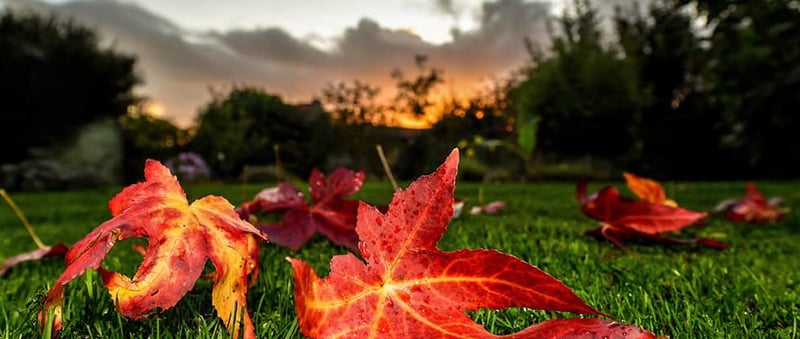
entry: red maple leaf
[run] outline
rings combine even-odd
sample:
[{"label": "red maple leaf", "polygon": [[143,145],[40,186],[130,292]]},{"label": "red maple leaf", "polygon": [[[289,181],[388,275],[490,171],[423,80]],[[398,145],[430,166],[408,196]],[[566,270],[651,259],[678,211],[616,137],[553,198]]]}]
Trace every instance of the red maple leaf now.
[{"label": "red maple leaf", "polygon": [[[113,217],[96,228],[72,246],[66,255],[66,268],[47,294],[39,316],[40,325],[45,326],[49,312],[54,312],[53,329],[55,333],[62,328],[61,307],[66,284],[89,269],[98,269],[115,304],[122,315],[136,319],[145,317],[155,309],[165,310],[171,308],[190,290],[203,271],[206,261],[210,259],[215,268],[212,300],[218,314],[235,337],[255,338],[254,327],[246,311],[246,294],[249,276],[257,271],[258,253],[257,238],[266,239],[255,227],[239,218],[231,204],[222,197],[208,196],[189,204],[183,190],[175,177],[159,161],[147,160],[145,167],[145,181],[127,187],[109,201],[109,208]],[[101,269],[99,265],[117,241],[133,237],[142,237],[148,240],[145,256],[133,278]]]},{"label": "red maple leaf", "polygon": [[[333,172],[327,181],[322,171],[314,169],[309,178],[309,191],[314,206],[309,206],[300,191],[289,183],[280,183],[278,187],[263,190],[251,201],[245,203],[238,209],[240,216],[254,222],[257,227],[268,234],[271,242],[297,250],[311,238],[316,230],[337,244],[346,246],[356,252],[358,239],[355,232],[356,216],[358,205],[357,200],[346,200],[345,197],[358,191],[364,182],[364,171],[357,172],[344,168],[339,168]],[[254,213],[268,214],[284,212],[279,222],[273,223],[259,222]]]},{"label": "red maple leaf", "polygon": [[638,201],[621,196],[618,190],[612,186],[607,186],[592,195],[586,195],[586,181],[580,180],[576,188],[576,196],[581,203],[581,211],[590,218],[600,221],[600,226],[596,229],[586,232],[586,234],[607,239],[622,249],[627,251],[623,243],[629,240],[642,240],[650,242],[681,245],[686,244],[698,244],[704,246],[716,248],[727,248],[727,244],[711,239],[692,239],[688,240],[666,237],[661,233],[679,230],[699,222],[706,217],[707,213],[693,211],[682,208],[661,203],[656,203],[642,200]]},{"label": "red maple leaf", "polygon": [[[330,274],[324,279],[319,278],[309,265],[297,259],[287,258],[293,266],[295,302],[301,334],[316,338],[488,338],[497,337],[469,318],[465,311],[486,308],[528,307],[537,309],[599,315],[603,315],[585,303],[560,281],[531,265],[513,256],[493,250],[461,250],[445,252],[435,246],[444,233],[453,213],[453,197],[459,153],[455,149],[434,174],[421,177],[404,190],[396,191],[386,214],[363,202],[359,207],[356,230],[360,237],[359,250],[366,263],[351,253],[332,257]],[[652,334],[629,326],[598,319],[559,319],[533,325],[513,335],[519,338],[545,338],[594,334],[598,337],[630,334],[634,337],[653,338]]]},{"label": "red maple leaf", "polygon": [[723,212],[723,217],[734,222],[758,223],[775,222],[781,220],[789,210],[781,207],[781,199],[776,197],[767,200],[762,193],[758,190],[753,182],[748,182],[746,186],[746,193],[744,197],[740,199],[731,199],[721,202],[714,210],[717,212]]}]

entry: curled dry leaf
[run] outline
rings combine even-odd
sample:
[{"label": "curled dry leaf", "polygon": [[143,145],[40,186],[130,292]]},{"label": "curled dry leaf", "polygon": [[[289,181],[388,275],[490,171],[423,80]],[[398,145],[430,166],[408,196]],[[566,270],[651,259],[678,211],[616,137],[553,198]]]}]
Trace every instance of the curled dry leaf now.
[{"label": "curled dry leaf", "polygon": [[[234,337],[255,338],[254,328],[246,309],[246,294],[249,275],[256,273],[258,260],[258,239],[267,240],[255,227],[239,218],[232,205],[222,197],[208,196],[189,204],[183,190],[175,177],[159,161],[147,160],[145,167],[145,181],[126,187],[108,203],[113,218],[100,225],[72,246],[66,254],[66,268],[47,294],[39,316],[40,325],[44,327],[51,309],[55,317],[52,321],[54,334],[62,329],[61,308],[66,284],[89,269],[98,269],[118,310],[122,315],[135,319],[146,317],[153,310],[164,310],[173,307],[193,286],[202,273],[207,260],[211,260],[215,268],[212,302],[218,314]],[[147,238],[148,244],[143,261],[132,278],[100,268],[100,264],[117,241],[134,237]]]},{"label": "curled dry leaf", "polygon": [[[357,238],[355,227],[358,202],[354,200],[346,200],[345,197],[358,191],[364,182],[364,173],[343,168],[339,168],[331,174],[328,181],[320,170],[314,168],[309,179],[309,192],[313,201],[313,206],[308,205],[302,193],[289,183],[280,183],[278,187],[263,190],[252,200],[243,204],[237,210],[242,218],[252,221],[270,237],[270,242],[297,250],[311,238],[316,230],[337,244],[346,246],[357,252]],[[260,214],[283,213],[280,221],[275,223],[260,222],[256,216]]]},{"label": "curled dry leaf", "polygon": [[729,199],[718,204],[714,211],[723,213],[723,217],[734,222],[759,223],[775,222],[780,220],[788,213],[788,209],[781,207],[781,198],[775,197],[767,200],[762,193],[758,190],[753,182],[748,182],[746,186],[746,192],[744,197],[740,199]]},{"label": "curled dry leaf", "polygon": [[680,245],[693,244],[720,249],[727,248],[727,244],[711,239],[694,239],[688,240],[665,237],[662,233],[680,230],[697,223],[704,219],[707,214],[661,203],[655,203],[643,200],[637,201],[621,196],[618,190],[612,186],[606,186],[599,191],[590,195],[585,194],[587,183],[581,179],[576,186],[576,196],[581,203],[581,211],[587,216],[600,222],[600,226],[596,229],[587,232],[588,235],[607,239],[622,249],[627,250],[623,243],[630,240],[641,240],[658,243]]},{"label": "curled dry leaf", "polygon": [[[356,230],[360,237],[359,250],[366,263],[351,253],[332,257],[330,275],[323,279],[317,276],[309,265],[297,259],[288,258],[293,268],[296,311],[301,332],[304,336],[319,338],[498,338],[470,319],[465,310],[496,309],[519,307],[597,315],[604,315],[585,303],[560,281],[535,267],[509,254],[486,249],[443,251],[435,246],[443,235],[452,216],[453,198],[459,153],[455,149],[435,174],[421,177],[404,190],[396,191],[386,214],[363,202],[359,207]],[[534,325],[507,337],[522,338],[552,338],[593,335],[597,337],[626,335],[630,338],[654,338],[653,334],[634,327],[600,319],[554,319]]]}]

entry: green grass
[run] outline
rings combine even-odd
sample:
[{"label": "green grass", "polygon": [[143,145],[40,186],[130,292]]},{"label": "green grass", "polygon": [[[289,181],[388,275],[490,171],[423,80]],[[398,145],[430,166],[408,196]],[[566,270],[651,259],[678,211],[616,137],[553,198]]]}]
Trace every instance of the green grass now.
[{"label": "green grass", "polygon": [[[780,223],[760,226],[733,224],[713,215],[704,225],[690,228],[678,235],[712,237],[731,243],[731,248],[723,251],[691,247],[666,247],[632,243],[627,254],[609,243],[584,236],[583,232],[596,226],[594,222],[581,214],[573,197],[573,183],[493,184],[457,183],[456,196],[470,202],[504,200],[511,204],[498,215],[464,216],[451,222],[439,246],[444,249],[493,248],[519,257],[563,281],[590,305],[621,320],[673,338],[800,338],[800,210],[800,182],[759,183],[759,188],[769,196],[780,195],[793,211]],[[228,333],[211,305],[211,283],[203,279],[173,308],[136,322],[117,314],[98,274],[92,271],[68,284],[64,306],[64,338],[226,338]],[[331,256],[347,251],[317,236],[301,250],[295,252],[272,245],[262,247],[261,273],[255,286],[248,291],[248,304],[259,338],[299,338],[293,305],[291,267],[284,259],[287,255],[307,261],[323,276]],[[46,243],[73,242],[110,217],[106,204],[119,188],[70,192],[11,194]],[[63,263],[55,258],[21,264],[0,280],[0,338],[37,338],[36,314],[42,296],[63,270]],[[666,184],[668,195],[687,208],[709,210],[722,199],[744,195],[744,182]],[[494,311],[483,310],[471,313],[476,320],[494,333],[509,333],[550,318],[578,316],[573,314],[517,309]],[[3,205],[0,209],[0,260],[36,248],[9,207]],[[191,200],[207,194],[221,194],[236,205],[251,196],[262,186],[206,184],[187,187]],[[116,246],[103,265],[130,275],[142,259],[124,242]],[[379,205],[389,202],[392,192],[387,183],[367,183],[357,197]],[[590,191],[599,188],[601,183],[590,183]]]}]

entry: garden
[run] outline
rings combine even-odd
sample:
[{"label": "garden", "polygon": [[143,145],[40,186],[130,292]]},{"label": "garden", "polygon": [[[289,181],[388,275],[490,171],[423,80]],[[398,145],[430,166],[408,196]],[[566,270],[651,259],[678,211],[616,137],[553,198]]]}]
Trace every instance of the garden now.
[{"label": "garden", "polygon": [[[654,233],[672,239],[713,239],[716,246],[703,246],[703,242],[666,242],[646,237],[632,237],[621,246],[585,234],[599,225],[586,211],[587,199],[599,199],[608,189],[618,190],[625,202],[647,203],[641,190],[623,180],[585,183],[551,182],[488,184],[454,181],[454,194],[447,194],[447,176],[454,180],[458,154],[437,172],[406,184],[395,194],[390,183],[376,180],[334,189],[344,183],[363,180],[356,172],[329,178],[331,186],[318,186],[316,191],[331,194],[339,202],[313,194],[305,214],[333,214],[346,201],[360,200],[378,208],[360,206],[356,229],[362,241],[354,248],[341,238],[331,237],[333,227],[317,220],[316,233],[284,231],[279,244],[259,241],[259,256],[250,258],[259,272],[246,291],[246,314],[228,311],[250,320],[256,337],[326,337],[353,330],[380,317],[382,323],[356,336],[381,336],[381,327],[394,333],[442,333],[442,324],[430,323],[402,314],[382,314],[379,307],[365,313],[362,304],[328,310],[313,310],[314,297],[325,298],[323,291],[348,291],[368,283],[362,273],[341,274],[359,264],[379,270],[381,259],[395,247],[409,248],[415,255],[428,251],[431,259],[445,253],[467,266],[432,264],[420,268],[418,263],[397,266],[411,271],[428,269],[441,279],[449,274],[466,278],[505,266],[503,259],[518,258],[517,264],[536,267],[564,285],[554,288],[546,276],[518,271],[506,278],[523,285],[513,295],[490,292],[475,310],[468,305],[447,305],[445,295],[471,291],[455,289],[434,292],[435,302],[417,300],[412,282],[404,294],[390,294],[419,315],[423,310],[454,307],[489,333],[498,335],[531,333],[532,324],[556,321],[548,333],[585,328],[569,322],[602,319],[601,327],[616,324],[632,334],[642,329],[664,337],[749,337],[796,338],[798,318],[798,218],[790,211],[800,200],[796,182],[758,182],[758,191],[784,198],[781,203],[761,207],[775,207],[772,221],[734,216],[743,210],[746,182],[664,182],[665,196],[681,206],[664,208],[709,213],[679,231]],[[111,271],[142,279],[146,241],[130,238],[128,226],[138,223],[128,218],[113,232],[95,232],[130,211],[108,202],[119,190],[107,188],[81,191],[14,194],[14,199],[45,244],[90,244],[71,257],[95,255],[92,248],[105,246],[110,252],[103,260],[103,270],[74,271],[64,281],[61,337],[146,338],[192,337],[205,338],[228,337],[232,332],[247,337],[248,325],[236,326],[217,317],[219,295],[214,297],[220,268],[201,260],[200,273],[174,306],[148,308],[145,299],[126,299],[122,289],[114,298],[103,284]],[[8,338],[38,337],[42,333],[36,316],[48,302],[48,290],[57,286],[56,280],[65,268],[63,259],[48,258],[20,263],[9,270],[2,279],[2,336]],[[264,212],[264,224],[300,227],[285,216],[301,210],[279,196],[298,197],[311,183],[298,182],[290,184],[198,184],[185,186],[189,201],[208,195],[220,195],[241,208]],[[3,208],[0,217],[6,236],[2,241],[3,259],[37,248],[11,208]],[[146,183],[130,186],[118,196],[152,204],[166,193],[145,184],[159,179],[149,174]],[[439,242],[435,230],[423,241],[405,241],[415,233],[396,229],[422,223],[443,228]],[[156,265],[178,265],[168,257],[179,252],[161,247]],[[336,281],[333,288],[299,272],[310,270]],[[158,281],[160,272],[150,283],[166,290],[174,288],[178,281]],[[714,212],[714,208],[729,198],[741,208]],[[499,258],[472,258],[490,248],[514,257],[489,251]],[[448,217],[455,200],[465,204],[458,216]],[[637,225],[624,217],[601,224]],[[145,215],[156,215],[169,206],[155,204]],[[119,314],[133,308],[140,312],[135,319]],[[501,208],[480,210],[491,202],[504,202]],[[583,185],[596,195],[575,196]],[[428,278],[402,277],[419,285]],[[420,204],[436,206],[419,215]],[[292,236],[304,238],[293,244],[283,242]],[[534,297],[526,298],[524,290],[538,291]],[[269,198],[256,207],[254,197]],[[488,276],[506,279],[501,270]],[[518,303],[530,302],[529,306],[497,306]],[[458,323],[459,330],[475,329]],[[379,226],[396,228],[380,232]],[[652,206],[647,213],[659,214]],[[241,247],[219,243],[223,247]]]},{"label": "garden", "polygon": [[[732,4],[706,0],[662,0],[611,7],[586,0],[565,1],[562,14],[535,12],[550,7],[543,2],[486,0],[480,29],[453,35],[452,42],[433,44],[377,24],[379,35],[413,42],[413,49],[398,45],[415,63],[332,79],[287,53],[287,68],[319,80],[317,93],[301,102],[276,87],[230,79],[230,87],[210,88],[206,102],[195,107],[191,125],[176,125],[156,99],[139,95],[145,79],[157,82],[164,74],[140,74],[139,64],[150,65],[150,53],[128,54],[106,44],[101,29],[59,16],[60,5],[41,5],[54,13],[2,8],[0,24],[0,82],[0,197],[0,338],[759,338],[800,338],[800,181],[794,164],[799,162],[800,9],[792,0]],[[466,68],[449,56],[455,45],[500,27],[518,37],[524,60],[464,95],[452,90],[464,84],[448,80]],[[542,21],[542,28],[528,32],[492,15],[492,9]],[[343,55],[290,39],[336,69]],[[203,33],[227,53],[239,50],[216,33]],[[81,2],[80,8],[120,3]],[[175,38],[187,50],[201,45]],[[488,55],[506,55],[487,46]]]}]

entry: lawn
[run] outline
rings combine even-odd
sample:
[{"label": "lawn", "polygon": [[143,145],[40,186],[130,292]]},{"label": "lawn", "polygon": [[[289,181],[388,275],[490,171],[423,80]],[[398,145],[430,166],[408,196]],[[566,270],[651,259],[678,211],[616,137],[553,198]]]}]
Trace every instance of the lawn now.
[{"label": "lawn", "polygon": [[[562,181],[521,184],[457,183],[456,196],[470,204],[503,199],[511,204],[498,215],[465,215],[452,221],[439,246],[444,249],[491,248],[513,254],[560,279],[593,307],[618,319],[673,338],[800,338],[800,214],[800,182],[758,182],[758,187],[768,196],[781,196],[792,211],[782,222],[760,226],[733,224],[714,214],[702,225],[685,229],[678,237],[712,237],[732,244],[728,250],[637,244],[630,244],[628,254],[607,242],[582,235],[597,224],[581,214],[573,196],[574,184]],[[226,338],[228,333],[211,305],[211,282],[202,278],[177,306],[137,322],[118,315],[96,272],[90,272],[68,284],[64,307],[64,338]],[[307,261],[324,277],[330,257],[347,251],[318,236],[297,252],[267,244],[262,247],[261,275],[248,293],[248,304],[259,338],[299,338],[293,306],[291,268],[285,257],[290,256]],[[120,188],[111,188],[70,192],[11,194],[46,243],[73,242],[110,217],[106,203]],[[21,264],[0,281],[0,338],[37,338],[36,313],[42,297],[63,269],[63,262],[55,258]],[[686,208],[709,211],[722,199],[743,196],[744,182],[665,183],[668,195]],[[521,309],[473,312],[473,318],[494,333],[511,333],[536,322],[556,317],[572,317],[577,315]],[[9,207],[0,205],[0,260],[36,248]],[[205,184],[186,187],[190,200],[209,194],[223,195],[236,205],[249,198],[263,185]],[[107,267],[131,275],[142,258],[130,248],[137,240],[126,240],[117,245],[103,264]],[[391,187],[386,183],[368,182],[355,197],[378,205],[390,201]],[[631,195],[622,182],[613,182],[624,194]],[[600,183],[590,183],[590,192],[602,187]]]}]

